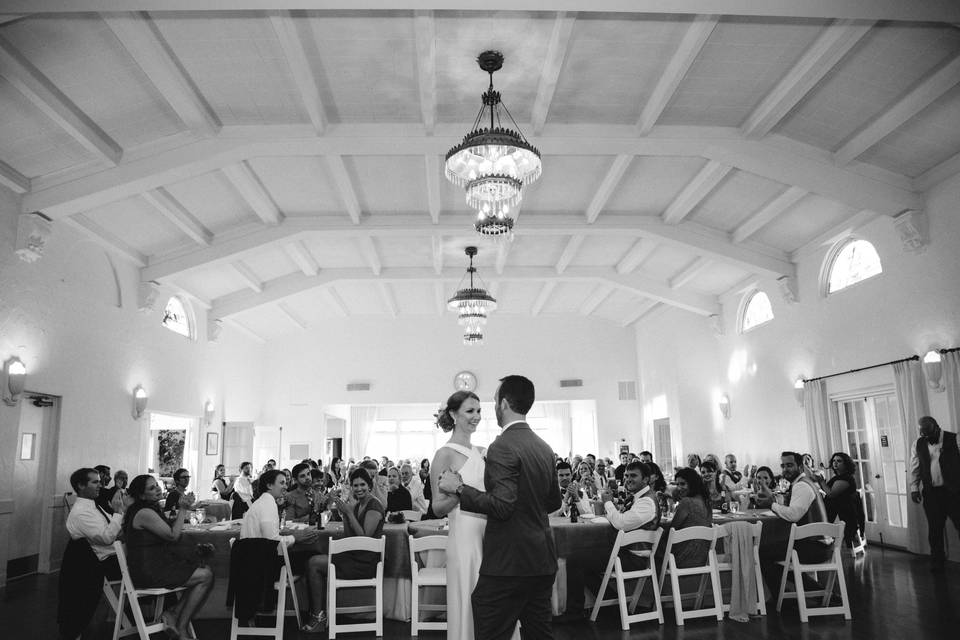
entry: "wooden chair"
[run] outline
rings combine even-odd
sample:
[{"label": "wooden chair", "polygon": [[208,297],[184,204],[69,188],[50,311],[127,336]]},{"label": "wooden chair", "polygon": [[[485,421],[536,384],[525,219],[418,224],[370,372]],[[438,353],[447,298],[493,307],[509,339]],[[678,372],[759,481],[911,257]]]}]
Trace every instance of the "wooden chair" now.
[{"label": "wooden chair", "polygon": [[[762,531],[762,523],[758,522],[750,525],[752,529],[752,548],[757,592],[756,611],[761,615],[767,615],[764,594],[764,585],[759,558],[759,548]],[[717,568],[719,573],[732,572],[733,568],[729,551],[717,557],[718,561]],[[725,538],[729,535],[729,525],[716,525],[716,539]],[[723,612],[729,612],[730,604],[723,603]]]},{"label": "wooden chair", "polygon": [[[611,552],[604,576],[590,616],[591,621],[596,621],[600,607],[619,604],[622,631],[628,631],[631,623],[655,619],[663,625],[663,613],[654,555],[663,531],[659,527],[655,531],[637,530],[626,532],[621,530],[618,534]],[[633,614],[645,584],[649,577],[651,583],[654,599],[654,611]],[[638,570],[624,570],[620,556],[621,548],[647,560],[648,564],[647,568]],[[638,579],[638,581],[630,597],[629,607],[627,601],[626,580]],[[604,600],[611,577],[615,582],[616,597]],[[650,550],[638,551],[631,551],[628,547],[640,543],[651,544]]]},{"label": "wooden chair", "polygon": [[432,567],[425,566],[421,568],[416,554],[431,551],[441,551],[446,552],[448,537],[443,535],[435,535],[415,538],[411,535],[409,540],[411,575],[411,637],[417,637],[420,630],[432,630],[447,631],[447,621],[440,621],[420,622],[420,611],[446,611],[446,604],[420,604],[420,592],[421,587],[446,587],[447,581],[446,566]]},{"label": "wooden chair", "polygon": [[[333,640],[338,632],[374,631],[377,637],[383,637],[383,616],[384,612],[383,595],[383,578],[385,537],[371,538],[363,536],[354,536],[341,539],[331,539],[329,543],[328,576],[328,608],[329,639]],[[357,579],[337,578],[335,556],[346,551],[365,551],[379,553],[380,558],[373,578]],[[375,590],[375,601],[373,605],[345,607],[337,607],[336,602],[337,589],[371,588]],[[337,615],[341,613],[349,614],[375,612],[375,619],[373,623],[367,622],[350,624],[337,622]]]},{"label": "wooden chair", "polygon": [[[300,580],[300,576],[294,575],[288,554],[286,545],[281,540],[278,544],[278,555],[282,555],[284,562],[277,580],[273,583],[273,587],[277,592],[277,602],[276,609],[272,611],[258,612],[257,616],[274,616],[275,624],[271,627],[240,627],[235,608],[231,616],[231,623],[230,640],[235,640],[239,637],[244,636],[270,637],[279,640],[283,639],[285,619],[290,615],[286,608],[286,595],[289,590],[299,630],[301,619],[296,589],[296,582]],[[236,538],[231,538],[229,542],[232,548]]]},{"label": "wooden chair", "polygon": [[[161,588],[136,589],[133,584],[127,564],[123,542],[116,541],[114,545],[122,577],[115,612],[122,612],[125,601],[129,601],[135,625],[132,629],[124,630],[123,635],[131,635],[136,632],[142,640],[149,640],[149,635],[165,629],[161,618],[165,596],[176,593],[180,598],[186,590],[185,586],[171,589]],[[153,617],[148,625],[141,609],[140,599],[155,598]],[[125,616],[117,614],[114,627],[113,640],[117,640],[121,635],[121,626]],[[192,636],[197,637],[191,622],[188,628]]]},{"label": "wooden chair", "polygon": [[[712,616],[720,622],[723,618],[722,597],[720,587],[715,550],[716,537],[714,527],[700,526],[692,526],[680,530],[670,529],[658,586],[662,595],[666,576],[670,575],[672,596],[662,596],[663,602],[673,602],[677,626],[683,626],[685,619]],[[703,540],[709,542],[708,554],[706,564],[687,568],[678,568],[672,550],[673,546],[690,540]],[[684,611],[682,602],[683,596],[680,587],[680,577],[700,575],[699,585],[696,595],[695,609]],[[707,579],[710,580],[712,592],[713,606],[706,608],[701,607]]]},{"label": "wooden chair", "polygon": [[[799,526],[794,523],[791,527],[785,560],[777,563],[784,568],[777,603],[777,612],[781,610],[783,600],[789,598],[797,598],[801,622],[807,623],[810,616],[842,614],[846,620],[852,619],[840,552],[844,530],[844,522],[837,523],[815,523]],[[794,547],[797,541],[820,536],[830,541],[830,559],[824,562],[805,564],[800,562],[798,554]],[[803,574],[808,573],[816,575],[821,572],[830,572],[824,589],[807,591],[803,584]],[[841,606],[828,606],[836,583],[840,588]],[[821,607],[808,607],[806,600],[813,597],[822,597]],[[787,591],[788,573],[793,574],[795,591]]]}]

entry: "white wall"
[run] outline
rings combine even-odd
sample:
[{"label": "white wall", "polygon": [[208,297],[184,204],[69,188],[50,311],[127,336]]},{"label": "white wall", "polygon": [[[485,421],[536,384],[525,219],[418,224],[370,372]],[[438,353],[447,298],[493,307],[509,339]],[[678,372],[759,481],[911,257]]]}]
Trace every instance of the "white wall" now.
[{"label": "white wall", "polygon": [[[575,317],[570,318],[491,316],[484,346],[463,347],[458,326],[453,316],[385,319],[357,317],[323,323],[314,331],[271,342],[265,362],[266,376],[262,424],[283,425],[285,441],[311,439],[313,456],[321,455],[323,414],[342,415],[341,405],[425,403],[437,406],[453,392],[453,376],[461,370],[472,370],[478,377],[478,395],[485,401],[491,401],[500,377],[514,373],[525,375],[535,383],[539,400],[596,399],[600,452],[612,451],[614,441],[623,437],[633,441],[639,424],[639,403],[618,400],[618,381],[638,379],[633,331],[604,321]],[[348,382],[370,382],[370,392],[346,392]],[[560,389],[560,379],[583,378],[583,387]]]},{"label": "white wall", "polygon": [[[785,304],[774,282],[761,281],[761,287],[771,299],[776,320],[740,336],[736,330],[739,299],[724,300],[723,312],[724,336],[714,338],[705,319],[672,310],[636,327],[638,358],[645,404],[657,394],[666,392],[671,420],[679,423],[684,452],[736,452],[748,461],[771,461],[781,449],[809,449],[801,409],[794,398],[792,384],[798,376],[815,377],[923,353],[932,348],[960,347],[960,192],[960,176],[931,191],[927,197],[930,244],[922,254],[905,253],[891,219],[883,216],[862,227],[856,235],[872,242],[879,253],[885,273],[824,299],[819,292],[820,271],[829,246],[798,261],[798,303]],[[731,398],[731,418],[720,421],[713,391],[723,389]],[[945,394],[930,393],[932,413],[946,422]],[[644,415],[645,427],[656,416]]]}]

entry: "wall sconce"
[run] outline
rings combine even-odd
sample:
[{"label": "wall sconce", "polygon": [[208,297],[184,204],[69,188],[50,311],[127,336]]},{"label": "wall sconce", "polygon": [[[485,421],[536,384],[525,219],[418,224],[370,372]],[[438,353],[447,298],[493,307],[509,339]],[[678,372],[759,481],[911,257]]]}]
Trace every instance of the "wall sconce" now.
[{"label": "wall sconce", "polygon": [[942,372],[942,361],[940,353],[935,350],[930,350],[923,356],[922,363],[922,367],[926,377],[928,386],[933,390],[937,392],[943,392],[946,388],[941,384]]},{"label": "wall sconce", "polygon": [[213,401],[208,399],[204,405],[204,411],[203,415],[205,423],[208,427],[212,422],[215,410]]},{"label": "wall sconce", "polygon": [[718,405],[721,413],[725,419],[730,419],[730,400],[728,394],[722,394],[718,402]]},{"label": "wall sconce", "polygon": [[26,367],[18,357],[12,355],[4,364],[4,378],[2,393],[4,402],[9,406],[15,406],[19,403],[21,395],[24,389],[26,376]]},{"label": "wall sconce", "polygon": [[133,391],[133,405],[132,414],[135,419],[139,420],[142,416],[146,408],[148,399],[148,395],[145,389],[141,385],[137,385]]},{"label": "wall sconce", "polygon": [[804,381],[802,377],[798,377],[794,384],[794,392],[795,398],[798,404],[803,405],[803,401]]}]

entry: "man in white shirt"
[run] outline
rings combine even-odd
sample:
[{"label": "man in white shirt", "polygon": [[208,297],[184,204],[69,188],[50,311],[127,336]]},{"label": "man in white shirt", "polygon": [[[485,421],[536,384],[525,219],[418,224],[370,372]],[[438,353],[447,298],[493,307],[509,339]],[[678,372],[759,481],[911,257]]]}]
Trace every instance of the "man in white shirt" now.
[{"label": "man in white shirt", "polygon": [[101,564],[108,579],[115,580],[121,578],[113,544],[121,530],[122,514],[109,514],[95,503],[101,489],[101,475],[97,470],[90,468],[81,468],[71,474],[70,481],[77,498],[67,517],[66,528],[72,539],[87,539]]},{"label": "man in white shirt", "polygon": [[429,506],[423,491],[423,485],[418,476],[413,471],[411,464],[405,462],[401,467],[400,472],[401,480],[403,485],[409,492],[411,496],[413,509],[424,515],[427,511]]},{"label": "man in white shirt", "polygon": [[601,492],[601,496],[608,521],[611,525],[620,530],[629,531],[640,528],[652,529],[659,525],[660,511],[657,501],[649,485],[651,473],[650,466],[634,461],[627,464],[624,474],[624,488],[628,495],[627,500],[620,510],[613,503],[613,494],[607,489]]},{"label": "man in white shirt", "polygon": [[741,472],[737,470],[737,460],[735,454],[726,454],[724,464],[725,468],[722,472],[721,481],[725,490],[732,492],[743,489],[746,485],[747,480]]}]

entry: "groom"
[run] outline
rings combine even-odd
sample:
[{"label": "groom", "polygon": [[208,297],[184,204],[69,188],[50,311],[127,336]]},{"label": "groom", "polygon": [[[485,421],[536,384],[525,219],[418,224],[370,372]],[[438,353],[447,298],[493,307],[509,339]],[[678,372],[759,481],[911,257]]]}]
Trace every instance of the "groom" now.
[{"label": "groom", "polygon": [[551,591],[557,567],[556,550],[547,515],[561,505],[560,491],[554,476],[553,452],[548,444],[533,432],[525,419],[535,397],[533,382],[522,376],[513,375],[502,378],[494,398],[496,418],[503,431],[487,450],[483,492],[463,484],[457,472],[445,471],[439,481],[439,490],[460,495],[461,509],[488,515],[478,582],[472,594],[475,638],[486,640],[510,639],[519,619],[525,638],[552,639]]}]

